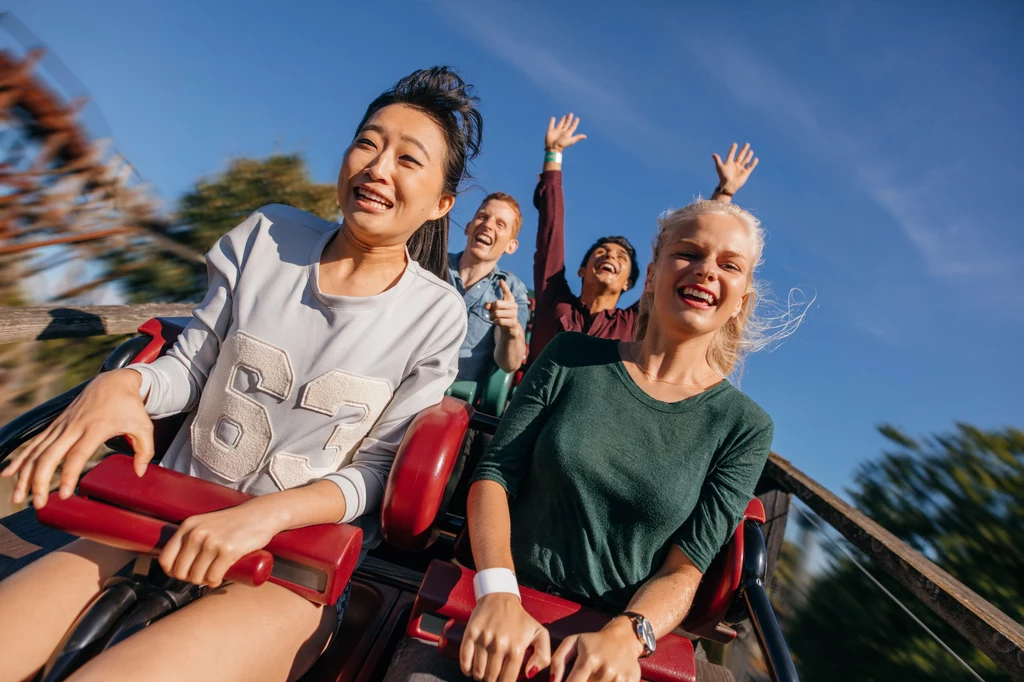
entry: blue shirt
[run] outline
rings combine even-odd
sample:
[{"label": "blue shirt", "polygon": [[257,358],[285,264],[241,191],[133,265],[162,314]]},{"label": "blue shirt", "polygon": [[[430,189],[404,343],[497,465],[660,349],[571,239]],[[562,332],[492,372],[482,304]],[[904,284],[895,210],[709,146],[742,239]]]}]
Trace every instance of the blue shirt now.
[{"label": "blue shirt", "polygon": [[503,295],[499,282],[504,279],[518,306],[518,320],[525,331],[529,318],[529,306],[528,289],[524,282],[510,272],[503,271],[496,265],[492,272],[466,290],[459,273],[460,253],[449,254],[449,281],[464,298],[468,314],[468,331],[460,348],[457,380],[484,381],[497,367],[493,357],[495,346],[495,334],[489,311],[485,309],[484,304],[502,299]]}]

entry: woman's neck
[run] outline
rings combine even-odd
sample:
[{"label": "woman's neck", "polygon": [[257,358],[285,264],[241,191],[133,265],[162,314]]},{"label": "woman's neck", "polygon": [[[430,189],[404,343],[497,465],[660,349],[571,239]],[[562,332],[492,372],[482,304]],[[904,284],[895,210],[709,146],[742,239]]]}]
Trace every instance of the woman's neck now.
[{"label": "woman's neck", "polygon": [[642,340],[629,344],[630,359],[640,368],[642,374],[652,382],[696,388],[701,390],[721,381],[721,375],[709,365],[707,358],[708,350],[712,339],[711,335],[703,335],[682,340],[667,337],[658,330],[656,326],[652,326]]},{"label": "woman's neck", "polygon": [[322,292],[329,295],[348,296],[371,296],[379,294],[395,285],[405,271],[407,264],[405,244],[374,246],[361,241],[343,224],[324,250],[320,258],[319,285]]}]

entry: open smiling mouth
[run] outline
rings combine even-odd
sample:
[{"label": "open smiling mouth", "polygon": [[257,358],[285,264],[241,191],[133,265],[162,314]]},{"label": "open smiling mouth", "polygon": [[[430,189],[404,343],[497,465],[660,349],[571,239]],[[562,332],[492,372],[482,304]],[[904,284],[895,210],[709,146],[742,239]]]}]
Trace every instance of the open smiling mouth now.
[{"label": "open smiling mouth", "polygon": [[490,235],[484,234],[479,234],[475,236],[475,241],[479,244],[489,247],[494,244],[494,239]]},{"label": "open smiling mouth", "polygon": [[691,306],[704,309],[709,309],[713,307],[717,304],[717,297],[713,294],[707,291],[690,286],[684,286],[677,289],[677,293],[682,300]]},{"label": "open smiling mouth", "polygon": [[606,262],[600,265],[595,269],[599,273],[606,272],[613,275],[617,275],[618,271],[614,265]]},{"label": "open smiling mouth", "polygon": [[371,211],[381,213],[393,208],[393,203],[388,200],[384,197],[376,193],[361,187],[357,187],[352,190],[358,205],[363,208]]}]

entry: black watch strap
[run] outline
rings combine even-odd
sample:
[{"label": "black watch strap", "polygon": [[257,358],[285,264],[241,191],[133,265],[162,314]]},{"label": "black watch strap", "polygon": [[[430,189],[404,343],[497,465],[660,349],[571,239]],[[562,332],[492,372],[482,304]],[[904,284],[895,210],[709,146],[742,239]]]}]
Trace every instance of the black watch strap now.
[{"label": "black watch strap", "polygon": [[640,658],[647,657],[654,653],[656,646],[656,639],[654,633],[653,627],[650,622],[642,615],[634,612],[626,612],[622,614],[631,620],[634,632],[638,639],[644,647],[644,652]]}]

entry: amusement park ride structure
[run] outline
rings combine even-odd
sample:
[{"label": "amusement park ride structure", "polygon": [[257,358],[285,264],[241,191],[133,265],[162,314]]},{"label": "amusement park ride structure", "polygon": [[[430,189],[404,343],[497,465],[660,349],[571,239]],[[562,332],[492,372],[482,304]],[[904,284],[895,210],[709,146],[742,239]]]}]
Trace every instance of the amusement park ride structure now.
[{"label": "amusement park ride structure", "polygon": [[[159,213],[157,202],[128,161],[106,140],[94,140],[81,120],[90,103],[87,94],[67,98],[69,76],[60,77],[59,61],[30,38],[36,46],[19,50],[15,40],[0,45],[0,289],[78,258],[98,258],[111,251],[156,250],[202,267],[203,254],[165,235],[173,223]],[[123,276],[135,261],[128,259],[125,263],[57,294],[55,300],[73,299]],[[0,14],[0,25],[11,37],[31,35],[11,14]],[[47,247],[64,247],[48,249],[44,257],[37,254]]]},{"label": "amusement park ride structure", "polygon": [[[131,164],[97,133],[107,133],[102,115],[74,76],[10,13],[0,11],[0,307],[50,304],[47,325],[70,313],[62,307],[56,313],[51,308],[96,299],[115,283],[156,258],[170,258],[200,273],[206,268],[203,254],[166,235],[173,223],[163,215],[151,189],[143,184]],[[30,344],[15,344],[0,348],[0,415],[8,414],[15,403],[50,396],[59,367],[40,367]],[[90,317],[72,324],[96,329]],[[19,325],[8,320],[1,326],[10,332]],[[180,308],[162,312],[181,315]]]}]

